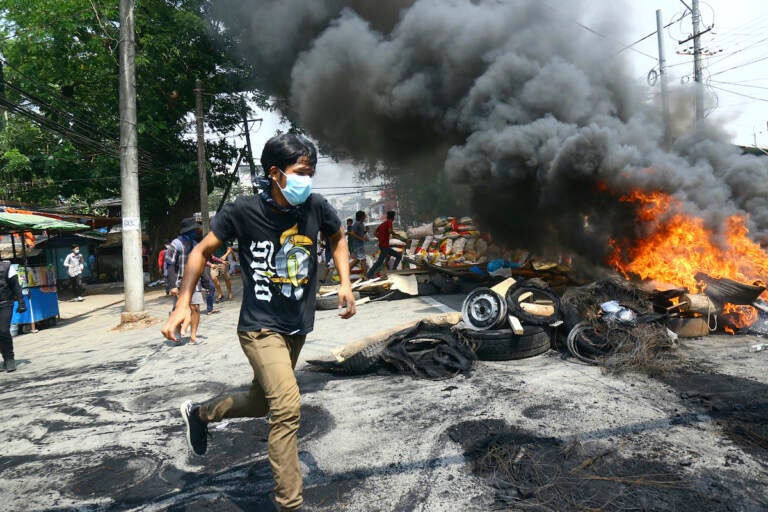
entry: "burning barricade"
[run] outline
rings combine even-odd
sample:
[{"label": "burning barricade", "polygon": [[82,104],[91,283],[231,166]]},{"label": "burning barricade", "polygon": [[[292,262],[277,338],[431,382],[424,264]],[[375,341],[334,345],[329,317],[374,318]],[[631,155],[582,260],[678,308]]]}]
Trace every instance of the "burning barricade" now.
[{"label": "burning barricade", "polygon": [[[492,243],[490,236],[479,232],[470,218],[441,218],[410,230],[412,264],[421,265],[441,292],[467,292],[459,319],[436,336],[411,331],[397,342],[408,344],[408,339],[433,339],[433,346],[419,345],[420,359],[439,353],[438,347],[450,339],[449,346],[468,348],[480,360],[510,360],[536,356],[554,348],[584,363],[599,365],[613,372],[632,370],[651,372],[664,371],[679,361],[675,351],[678,338],[696,338],[716,333],[768,335],[768,304],[765,300],[766,287],[762,280],[768,273],[768,254],[747,236],[747,220],[736,215],[725,220],[726,231],[716,233],[706,227],[701,219],[685,214],[671,195],[638,192],[621,197],[622,201],[636,203],[638,234],[625,240],[612,240],[608,264],[617,271],[612,277],[578,286],[571,277],[569,265],[540,263],[524,255],[525,264],[490,264],[511,261],[511,253]],[[345,358],[328,364],[343,372],[344,361],[355,356],[349,352]],[[409,296],[421,295],[415,284]],[[408,368],[409,364],[400,361],[399,368]],[[447,364],[452,359],[437,357]],[[413,354],[402,349],[399,354]]]}]

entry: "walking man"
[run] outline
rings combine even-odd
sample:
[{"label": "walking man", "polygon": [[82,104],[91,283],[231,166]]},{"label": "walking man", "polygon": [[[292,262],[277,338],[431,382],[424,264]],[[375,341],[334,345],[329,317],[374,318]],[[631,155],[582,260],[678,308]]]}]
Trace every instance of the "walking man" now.
[{"label": "walking man", "polygon": [[82,279],[82,275],[84,268],[84,259],[77,244],[72,245],[72,250],[66,257],[63,264],[67,271],[69,278],[69,282],[73,295],[73,300],[78,301],[83,301],[82,292],[83,294]]},{"label": "walking man", "polygon": [[24,313],[26,310],[26,304],[23,297],[21,288],[16,270],[9,261],[0,261],[0,351],[2,355],[4,363],[4,369],[8,372],[16,371],[16,366],[14,353],[13,340],[10,329],[14,301],[18,302],[17,313]]},{"label": "walking man", "polygon": [[224,300],[223,293],[221,286],[221,281],[223,280],[227,289],[227,300],[232,300],[233,298],[231,283],[231,278],[229,270],[229,264],[228,259],[233,251],[231,245],[227,243],[226,250],[222,252],[218,251],[221,255],[213,256],[214,260],[210,270],[211,277],[213,281],[217,295],[216,298],[216,302],[221,302]]},{"label": "walking man", "polygon": [[366,215],[364,211],[357,211],[355,215],[355,223],[350,227],[348,236],[350,240],[350,251],[353,258],[349,266],[352,268],[359,263],[360,267],[360,272],[359,274],[361,278],[366,276],[367,265],[365,251],[365,243],[368,239],[365,229],[365,225]]},{"label": "walking man", "polygon": [[269,416],[268,455],[275,481],[275,500],[281,510],[298,510],[303,502],[303,484],[299,466],[297,436],[300,416],[300,398],[294,370],[306,336],[313,328],[317,283],[317,241],[319,232],[328,239],[340,277],[339,306],[347,305],[339,314],[343,319],[355,315],[355,304],[349,277],[349,254],[341,223],[335,211],[322,196],[310,193],[317,159],[315,146],[304,137],[292,133],[272,137],[266,144],[260,159],[266,176],[260,181],[257,195],[239,197],[235,202],[225,205],[214,218],[212,230],[189,256],[177,308],[161,330],[167,338],[174,339],[177,326],[189,324],[189,302],[195,284],[210,254],[228,240],[237,239],[243,279],[243,298],[237,330],[241,347],[253,369],[254,375],[249,392],[235,392],[201,403],[185,402],[180,409],[187,428],[187,440],[196,454],[207,452],[207,424],[228,418]]},{"label": "walking man", "polygon": [[403,239],[394,233],[393,222],[395,215],[395,211],[388,211],[386,220],[377,227],[375,231],[378,240],[378,244],[380,252],[378,258],[369,271],[367,275],[368,279],[372,279],[378,271],[390,257],[395,257],[395,262],[392,268],[396,270],[402,257],[402,253],[396,251],[390,247],[390,238],[394,236],[396,238]]},{"label": "walking man", "polygon": [[[193,217],[183,219],[180,225],[179,236],[171,242],[166,252],[165,261],[169,281],[171,285],[170,294],[174,297],[174,302],[172,314],[177,311],[179,296],[187,261],[194,247],[202,238],[202,226]],[[198,343],[197,333],[200,321],[200,306],[205,303],[202,293],[201,282],[202,267],[193,283],[190,296],[186,301],[184,309],[189,315],[189,321],[181,332],[182,337],[188,326],[190,329],[190,344],[194,345]],[[172,336],[173,341],[178,342],[176,338]]]}]

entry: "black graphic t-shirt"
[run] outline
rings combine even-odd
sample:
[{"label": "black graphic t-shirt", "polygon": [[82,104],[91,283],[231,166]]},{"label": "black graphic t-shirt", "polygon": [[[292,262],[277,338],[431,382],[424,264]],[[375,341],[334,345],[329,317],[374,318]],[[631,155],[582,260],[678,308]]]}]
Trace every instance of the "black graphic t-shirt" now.
[{"label": "black graphic t-shirt", "polygon": [[213,219],[212,230],[216,237],[225,242],[232,239],[238,239],[239,258],[244,288],[238,327],[238,331],[252,331],[267,329],[286,334],[307,334],[313,329],[317,287],[317,238],[319,232],[329,237],[340,229],[341,222],[336,212],[322,195],[311,194],[305,203],[290,213],[279,213],[258,196],[242,196],[222,208]]}]

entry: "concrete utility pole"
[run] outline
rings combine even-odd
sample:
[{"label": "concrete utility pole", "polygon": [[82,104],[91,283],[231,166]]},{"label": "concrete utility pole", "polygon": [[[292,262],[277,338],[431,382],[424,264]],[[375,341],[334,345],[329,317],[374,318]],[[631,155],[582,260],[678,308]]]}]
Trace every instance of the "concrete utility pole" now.
[{"label": "concrete utility pole", "polygon": [[201,217],[204,235],[208,233],[210,224],[209,217],[208,201],[207,178],[207,173],[205,155],[204,124],[203,99],[203,94],[202,81],[197,79],[194,91],[196,96],[196,117],[197,139],[197,156],[198,172],[200,184],[200,199]]},{"label": "concrete utility pole", "polygon": [[[0,52],[0,98],[5,99],[5,84],[3,63],[4,59],[2,52]],[[8,116],[7,111],[4,106],[0,106],[0,113],[2,114],[0,118],[0,131],[4,130],[7,124],[7,120]]]},{"label": "concrete utility pole", "polygon": [[700,33],[700,24],[701,16],[699,8],[699,0],[692,0],[692,9],[691,7],[693,30],[694,54],[694,70],[695,92],[695,105],[696,121],[702,120],[704,116],[703,93],[702,73]]},{"label": "concrete utility pole", "polygon": [[664,138],[663,142],[666,149],[669,149],[671,143],[670,122],[669,102],[668,93],[666,71],[666,64],[664,51],[663,36],[662,11],[656,10],[657,34],[659,57],[659,72],[661,96],[663,122],[664,130]]},{"label": "concrete utility pole", "polygon": [[134,0],[120,0],[119,6],[120,24],[119,60],[120,67],[119,86],[121,189],[122,209],[122,247],[125,305],[121,318],[122,323],[136,321],[144,318],[148,315],[144,309],[144,288],[142,258],[141,224],[139,198],[136,95],[135,76]]},{"label": "concrete utility pole", "polygon": [[241,98],[241,109],[244,126],[244,131],[246,142],[247,151],[246,156],[247,161],[249,165],[249,168],[252,179],[255,175],[255,166],[253,158],[253,154],[250,136],[250,130],[248,117],[248,112],[244,98]]}]

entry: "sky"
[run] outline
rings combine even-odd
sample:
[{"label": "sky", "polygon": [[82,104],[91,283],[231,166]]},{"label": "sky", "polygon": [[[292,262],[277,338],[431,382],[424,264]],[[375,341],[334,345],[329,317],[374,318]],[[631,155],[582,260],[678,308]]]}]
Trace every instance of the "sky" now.
[{"label": "sky", "polygon": [[[713,28],[702,37],[702,47],[709,55],[703,59],[704,76],[707,84],[705,101],[709,108],[707,118],[725,127],[733,142],[740,145],[768,147],[768,1],[742,0],[711,0],[700,2],[701,30]],[[628,9],[624,23],[629,27],[621,38],[604,40],[603,44],[614,45],[629,61],[635,80],[651,94],[658,91],[660,85],[651,86],[648,82],[648,74],[652,69],[658,71],[658,42],[655,34],[636,44],[632,44],[656,31],[656,10],[661,9],[664,26],[679,19],[691,4],[690,0],[649,0],[635,1],[625,0]],[[692,34],[691,15],[665,28],[664,41],[668,80],[671,88],[693,81],[693,57],[684,53],[692,45],[692,41],[681,46],[678,41],[686,39]],[[348,192],[348,189],[334,188],[354,186],[354,168],[351,164],[337,163],[326,157],[320,157],[314,187],[328,195]],[[251,135],[256,161],[265,142],[279,129],[285,131],[287,126],[281,124],[279,116],[271,112],[259,112],[255,115],[264,119],[254,125]],[[585,0],[585,6],[596,11],[604,7],[609,0]]]}]

